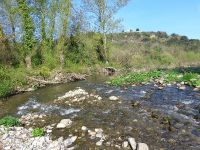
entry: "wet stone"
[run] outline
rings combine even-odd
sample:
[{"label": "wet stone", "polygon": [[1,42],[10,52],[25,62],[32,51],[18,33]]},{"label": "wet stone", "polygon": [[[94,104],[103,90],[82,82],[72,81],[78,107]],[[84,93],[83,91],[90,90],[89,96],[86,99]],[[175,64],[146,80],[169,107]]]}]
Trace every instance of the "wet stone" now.
[{"label": "wet stone", "polygon": [[132,149],[132,150],[136,150],[136,146],[137,146],[136,142],[134,138],[128,138],[128,141]]},{"label": "wet stone", "polygon": [[138,143],[138,145],[137,150],[149,150],[149,148],[147,144],[145,143]]}]

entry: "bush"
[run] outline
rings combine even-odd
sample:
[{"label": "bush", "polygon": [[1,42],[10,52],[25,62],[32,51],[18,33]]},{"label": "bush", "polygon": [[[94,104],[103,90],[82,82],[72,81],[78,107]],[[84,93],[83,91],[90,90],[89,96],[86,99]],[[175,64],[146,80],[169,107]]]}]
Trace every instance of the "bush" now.
[{"label": "bush", "polygon": [[32,136],[35,137],[40,137],[44,135],[44,129],[42,128],[35,128],[32,132]]},{"label": "bush", "polygon": [[45,66],[42,66],[40,70],[39,71],[39,75],[43,77],[44,78],[48,78],[50,75],[50,69]]},{"label": "bush", "polygon": [[0,89],[0,97],[2,97],[7,96],[10,92],[11,94],[13,90],[14,92],[15,87],[18,86],[24,85],[26,84],[26,80],[25,73],[23,70],[17,69],[6,68],[0,67],[0,82],[1,80]]},{"label": "bush", "polygon": [[3,125],[7,127],[19,126],[20,124],[20,122],[18,118],[10,117],[12,116],[8,116],[6,117],[5,117],[1,119],[0,120],[0,125]]}]

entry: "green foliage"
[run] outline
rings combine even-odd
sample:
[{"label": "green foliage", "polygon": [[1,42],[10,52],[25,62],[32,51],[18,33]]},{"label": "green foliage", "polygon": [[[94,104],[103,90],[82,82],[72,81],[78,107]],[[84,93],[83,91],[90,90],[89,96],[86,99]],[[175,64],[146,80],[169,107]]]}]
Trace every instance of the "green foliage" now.
[{"label": "green foliage", "polygon": [[34,33],[34,26],[33,21],[31,15],[31,10],[28,5],[26,1],[24,0],[18,0],[17,3],[18,1],[19,13],[20,11],[19,15],[21,15],[22,21],[22,27],[24,31],[23,38],[22,36],[23,42],[23,49],[24,55],[27,55],[31,53],[33,46],[34,41],[33,37]]},{"label": "green foliage", "polygon": [[45,66],[42,66],[39,70],[39,75],[43,77],[44,78],[48,78],[50,75],[50,69]]},{"label": "green foliage", "polygon": [[191,86],[195,87],[200,86],[200,77],[198,74],[194,73],[180,73],[176,71],[172,71],[169,70],[165,71],[154,71],[138,73],[133,73],[123,76],[114,78],[108,83],[115,86],[119,86],[129,84],[139,84],[143,82],[149,82],[153,79],[158,79],[162,77],[163,79],[164,77],[164,82],[167,83],[181,82],[184,81],[184,83],[190,86]]},{"label": "green foliage", "polygon": [[0,120],[0,125],[3,125],[7,127],[19,126],[20,124],[20,122],[18,118],[16,118],[9,116],[7,116],[1,119]]},{"label": "green foliage", "polygon": [[35,128],[34,130],[33,128],[32,135],[34,137],[40,137],[44,135],[45,133],[43,128]]},{"label": "green foliage", "polygon": [[0,78],[1,82],[0,87],[0,97],[3,97],[7,95],[12,92],[15,88],[16,86],[20,86],[25,85],[27,81],[26,80],[25,74],[24,70],[18,69],[8,68],[0,67]]},{"label": "green foliage", "polygon": [[136,73],[132,73],[128,75],[119,77],[116,78],[111,80],[110,83],[112,85],[116,86],[128,84],[141,84],[139,83],[150,81],[152,79],[159,78],[161,76],[162,72],[158,71],[150,71],[152,72]]}]

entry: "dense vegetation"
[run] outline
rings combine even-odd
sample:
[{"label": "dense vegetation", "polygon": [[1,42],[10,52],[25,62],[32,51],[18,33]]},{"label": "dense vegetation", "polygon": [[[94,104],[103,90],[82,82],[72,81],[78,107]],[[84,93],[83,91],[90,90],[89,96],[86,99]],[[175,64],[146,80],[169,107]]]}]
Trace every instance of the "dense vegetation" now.
[{"label": "dense vegetation", "polygon": [[139,73],[131,73],[127,75],[118,77],[113,79],[108,83],[115,86],[127,85],[132,84],[138,84],[150,82],[155,82],[153,81],[157,80],[162,83],[168,84],[169,83],[179,83],[184,82],[185,85],[196,87],[200,87],[200,75],[197,73],[185,72],[181,72],[174,70],[159,70],[155,71],[151,71]]},{"label": "dense vegetation", "polygon": [[199,63],[200,53],[200,40],[190,40],[184,36],[179,36],[175,34],[169,35],[163,32],[139,32],[139,28],[136,32],[116,32],[119,26],[119,20],[115,18],[115,14],[119,9],[127,4],[129,0],[113,0],[112,2],[107,0],[82,0],[80,4],[72,0],[0,0],[0,78],[1,82],[0,87],[0,97],[8,95],[17,88],[27,84],[26,76],[38,75],[47,78],[54,70],[64,70],[70,72],[88,72],[88,70],[96,70],[107,65],[130,71],[134,69],[151,68],[172,67]]}]

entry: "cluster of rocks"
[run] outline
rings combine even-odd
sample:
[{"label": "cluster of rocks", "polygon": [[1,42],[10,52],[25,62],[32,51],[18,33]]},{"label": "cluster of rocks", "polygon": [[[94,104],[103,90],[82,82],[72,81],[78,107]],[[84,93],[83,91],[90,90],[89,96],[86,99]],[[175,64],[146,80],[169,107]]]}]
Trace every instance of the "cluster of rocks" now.
[{"label": "cluster of rocks", "polygon": [[33,114],[29,113],[29,114],[21,116],[20,121],[22,124],[29,125],[33,122],[38,119],[43,119],[41,120],[45,121],[44,118],[44,117],[48,116],[44,114],[37,115],[39,114]]},{"label": "cluster of rocks", "polygon": [[104,133],[103,129],[99,128],[96,128],[93,130],[88,129],[86,126],[82,126],[81,130],[84,132],[87,132],[90,138],[90,139],[94,140],[94,139],[99,141],[96,142],[96,146],[98,146],[98,147],[102,146],[104,142],[106,143],[104,144],[107,146],[111,147],[115,147],[117,149],[124,149],[141,150],[149,150],[149,148],[147,144],[143,143],[136,143],[135,139],[131,137],[127,139],[127,141],[122,142],[122,144],[121,145],[117,144],[114,144],[111,140],[111,142],[108,141],[106,142],[104,141],[108,140],[108,136],[105,134]]},{"label": "cluster of rocks", "polygon": [[[164,82],[164,78],[159,78],[161,79],[156,79],[153,81],[151,82],[154,82],[154,86],[157,87],[158,87],[158,89],[162,90],[163,88],[167,86],[171,86],[173,84],[174,86],[175,84],[177,88],[181,90],[185,90],[187,86],[186,87],[187,83],[183,81],[179,83],[173,82],[175,83],[170,84],[172,83],[168,83],[168,84]],[[198,86],[194,88],[193,91],[200,91],[200,86],[199,88]],[[180,77],[182,76],[177,76]]]},{"label": "cluster of rocks", "polygon": [[52,150],[73,150],[76,146],[77,145],[73,146],[71,145],[77,140],[77,136],[69,135],[67,139],[65,139],[62,137],[54,141],[52,139],[50,135],[48,134],[44,135],[46,136],[38,137],[33,137],[32,134],[31,135],[33,129],[31,128],[27,129],[22,127],[14,127],[6,128],[2,126],[0,126],[0,141],[2,142],[0,145],[2,144],[3,149],[8,150],[47,150],[45,149]]},{"label": "cluster of rocks", "polygon": [[101,101],[102,99],[102,97],[98,95],[92,93],[90,94],[84,90],[80,88],[78,88],[72,91],[68,91],[70,92],[64,93],[66,94],[62,96],[57,98],[58,99],[54,100],[54,103],[62,103],[64,100],[65,104],[66,104],[70,105],[74,103],[79,103],[84,101],[87,100],[87,103],[91,103]]}]

